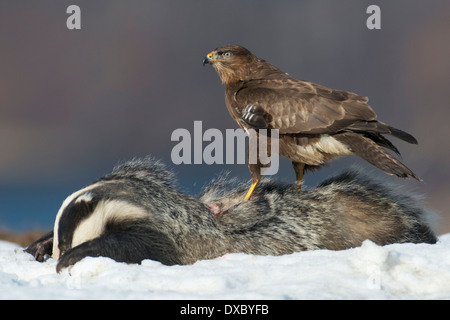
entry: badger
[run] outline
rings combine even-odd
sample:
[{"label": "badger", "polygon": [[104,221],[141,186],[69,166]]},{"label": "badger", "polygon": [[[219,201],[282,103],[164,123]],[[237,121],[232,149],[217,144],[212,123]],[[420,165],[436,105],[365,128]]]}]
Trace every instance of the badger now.
[{"label": "badger", "polygon": [[409,242],[416,243],[435,243],[437,239],[430,223],[430,213],[419,204],[415,196],[402,193],[354,170],[347,171],[327,179],[315,187],[297,192],[297,185],[265,179],[249,201],[242,201],[249,185],[223,177],[211,182],[199,196],[195,197],[178,191],[174,182],[174,175],[162,162],[151,157],[135,159],[116,166],[111,173],[68,196],[57,213],[53,230],[30,245],[25,251],[31,253],[39,261],[43,261],[48,254],[58,260],[57,273],[86,257],[109,257],[119,262],[138,263],[145,259],[157,260],[166,265],[191,264],[199,260],[212,259],[228,253],[244,253],[258,255],[282,255],[307,250],[325,249],[340,250],[360,246],[366,238],[380,245]]}]

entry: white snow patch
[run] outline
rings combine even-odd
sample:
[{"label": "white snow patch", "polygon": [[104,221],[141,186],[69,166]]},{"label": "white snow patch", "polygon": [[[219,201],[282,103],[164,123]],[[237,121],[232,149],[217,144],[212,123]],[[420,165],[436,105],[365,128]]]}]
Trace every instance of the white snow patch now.
[{"label": "white snow patch", "polygon": [[50,258],[43,263],[37,262],[19,246],[0,240],[0,299],[450,299],[450,234],[440,236],[438,244],[398,244],[379,246],[370,241],[365,241],[361,247],[340,251],[321,250],[301,252],[283,256],[255,256],[244,254],[229,254],[213,260],[202,261],[186,266],[166,266],[156,261],[144,260],[141,265],[118,263],[109,258],[86,258],[60,274],[56,273],[56,260]]}]

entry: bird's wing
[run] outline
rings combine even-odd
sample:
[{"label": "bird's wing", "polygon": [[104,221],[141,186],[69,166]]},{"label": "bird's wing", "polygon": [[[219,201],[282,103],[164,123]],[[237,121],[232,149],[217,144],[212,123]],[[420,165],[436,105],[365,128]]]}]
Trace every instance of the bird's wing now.
[{"label": "bird's wing", "polygon": [[252,127],[258,129],[264,128],[271,129],[278,129],[281,134],[308,133],[314,134],[321,133],[334,133],[360,120],[371,121],[376,119],[376,115],[367,103],[368,99],[350,92],[334,90],[316,84],[294,79],[268,79],[246,81],[236,93],[234,98],[242,115],[242,120]]}]

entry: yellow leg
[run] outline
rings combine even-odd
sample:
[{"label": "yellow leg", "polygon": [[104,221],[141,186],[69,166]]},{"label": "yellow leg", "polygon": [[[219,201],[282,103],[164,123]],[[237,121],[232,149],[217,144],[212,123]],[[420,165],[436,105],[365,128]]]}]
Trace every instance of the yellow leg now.
[{"label": "yellow leg", "polygon": [[303,163],[302,162],[300,169],[298,173],[297,180],[297,191],[299,191],[301,190],[302,182],[303,177],[304,173],[305,164]]},{"label": "yellow leg", "polygon": [[261,178],[260,177],[257,181],[253,182],[246,195],[244,199],[246,201],[248,201],[250,198],[255,189]]}]

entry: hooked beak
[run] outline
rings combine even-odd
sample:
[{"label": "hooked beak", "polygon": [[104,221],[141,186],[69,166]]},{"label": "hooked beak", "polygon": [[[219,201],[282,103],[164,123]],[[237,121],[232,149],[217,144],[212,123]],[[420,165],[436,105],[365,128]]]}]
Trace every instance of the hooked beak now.
[{"label": "hooked beak", "polygon": [[208,53],[206,57],[203,60],[203,67],[206,64],[212,64],[214,60],[213,59],[213,52],[209,52],[211,53]]}]

